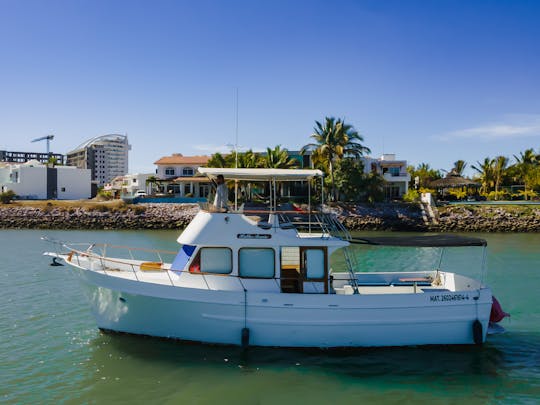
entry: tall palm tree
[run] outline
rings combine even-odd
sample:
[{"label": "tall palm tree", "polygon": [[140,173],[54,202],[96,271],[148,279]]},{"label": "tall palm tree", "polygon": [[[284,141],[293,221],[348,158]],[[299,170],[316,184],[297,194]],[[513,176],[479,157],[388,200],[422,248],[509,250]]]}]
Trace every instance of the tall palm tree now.
[{"label": "tall palm tree", "polygon": [[149,186],[150,190],[150,194],[153,194],[156,188],[157,189],[159,190],[158,181],[157,177],[152,175],[147,178],[145,184],[146,182],[147,189]]},{"label": "tall palm tree", "polygon": [[519,156],[514,155],[515,160],[516,158],[516,163],[513,167],[515,171],[516,176],[515,180],[521,180],[525,186],[525,192],[527,192],[536,181],[538,175],[537,173],[540,165],[540,161],[539,156],[535,154],[534,149],[531,148],[524,151],[525,152],[520,152]]},{"label": "tall palm tree", "polygon": [[[245,152],[238,153],[238,168],[255,168],[260,166],[261,162],[261,157],[259,153],[253,152],[251,149]],[[236,161],[232,164],[236,165]]]},{"label": "tall palm tree", "polygon": [[297,167],[299,162],[295,159],[290,157],[287,149],[281,149],[281,145],[277,145],[272,149],[267,147],[266,155],[262,156],[261,163],[262,167],[269,168],[276,168],[287,169]]},{"label": "tall palm tree", "polygon": [[506,173],[507,167],[509,161],[507,157],[503,156],[497,156],[493,161],[492,165],[493,169],[493,178],[495,190],[495,199],[498,199],[498,195],[499,187]]},{"label": "tall palm tree", "polygon": [[466,168],[467,164],[464,160],[456,160],[458,161],[454,162],[454,165],[452,169],[457,175],[462,176],[465,168]]},{"label": "tall palm tree", "polygon": [[519,156],[514,155],[515,160],[516,159],[517,164],[524,164],[533,165],[538,163],[539,162],[538,157],[535,153],[533,148],[530,148],[522,152],[521,151]]},{"label": "tall palm tree", "polygon": [[230,163],[227,158],[222,155],[222,154],[218,152],[219,153],[214,153],[208,161],[207,163],[207,167],[217,168],[221,168],[230,167]]},{"label": "tall palm tree", "polygon": [[415,182],[415,178],[418,177],[418,184],[414,184],[421,188],[428,188],[431,182],[441,178],[441,174],[439,170],[434,169],[427,163],[420,163],[415,169],[414,166],[408,166],[407,171],[411,177],[411,181]]},{"label": "tall palm tree", "polygon": [[477,162],[477,165],[470,165],[478,173],[478,177],[482,185],[481,190],[482,192],[487,193],[489,192],[494,182],[494,159],[486,157],[483,162]]},{"label": "tall palm tree", "polygon": [[334,174],[335,164],[345,156],[350,156],[359,157],[366,153],[370,153],[370,149],[360,143],[364,141],[363,137],[350,125],[345,123],[342,119],[336,119],[333,117],[325,117],[324,123],[317,121],[314,132],[311,136],[316,142],[305,145],[302,149],[302,153],[312,150],[314,162],[319,162],[330,174],[332,193],[334,200],[337,200],[337,192],[334,180]]}]

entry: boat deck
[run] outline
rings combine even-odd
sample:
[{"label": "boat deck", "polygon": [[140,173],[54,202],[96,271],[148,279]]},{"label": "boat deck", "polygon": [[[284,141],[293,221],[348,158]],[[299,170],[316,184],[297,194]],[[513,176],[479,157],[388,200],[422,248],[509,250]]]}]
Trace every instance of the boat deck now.
[{"label": "boat deck", "polygon": [[[233,275],[223,275],[170,270],[172,264],[155,262],[144,262],[137,260],[109,258],[79,257],[74,258],[62,257],[78,267],[109,276],[146,283],[210,290],[237,291],[253,291],[281,293],[280,278],[257,279],[237,277]],[[427,292],[456,291],[455,275],[451,273],[432,271],[421,271],[419,272],[390,272],[356,273],[358,288],[358,292],[365,295],[378,294],[421,294]],[[350,281],[349,273],[332,273],[330,294],[347,295],[354,295],[354,289]],[[319,283],[305,283],[304,293],[323,293]]]}]

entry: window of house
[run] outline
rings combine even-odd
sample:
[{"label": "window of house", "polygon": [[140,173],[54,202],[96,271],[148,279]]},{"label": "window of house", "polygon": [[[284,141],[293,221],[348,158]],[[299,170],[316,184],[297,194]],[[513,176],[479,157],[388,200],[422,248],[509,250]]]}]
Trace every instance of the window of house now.
[{"label": "window of house", "polygon": [[65,186],[64,188],[63,186],[61,189],[61,192],[65,192],[66,190]]},{"label": "window of house", "polygon": [[190,167],[185,167],[184,169],[183,167],[182,174],[184,176],[193,176],[194,174],[194,169]]},{"label": "window of house", "polygon": [[400,168],[398,167],[391,167],[390,166],[389,171],[392,176],[399,176],[400,172]]},{"label": "window of house", "polygon": [[241,277],[262,278],[274,278],[275,260],[274,250],[270,248],[241,248],[239,251],[239,274]]},{"label": "window of house", "polygon": [[171,176],[175,175],[175,169],[173,168],[166,168],[165,171],[165,175]]},{"label": "window of house", "polygon": [[204,273],[229,274],[232,270],[232,253],[231,249],[227,248],[202,248],[199,253],[200,257],[200,271]]}]

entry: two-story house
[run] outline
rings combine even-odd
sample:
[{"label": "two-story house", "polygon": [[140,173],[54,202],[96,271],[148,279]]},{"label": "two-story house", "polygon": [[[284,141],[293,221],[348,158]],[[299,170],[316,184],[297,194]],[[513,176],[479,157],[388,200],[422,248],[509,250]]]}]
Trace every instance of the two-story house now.
[{"label": "two-story house", "polygon": [[170,156],[166,156],[159,159],[153,164],[157,165],[156,172],[156,176],[163,192],[176,197],[208,197],[210,190],[210,183],[207,177],[198,176],[197,168],[207,165],[210,156],[184,156],[179,153],[175,153]]},{"label": "two-story house", "polygon": [[363,157],[362,160],[364,167],[364,171],[366,174],[372,172],[380,174],[386,181],[385,185],[384,185],[385,197],[388,200],[400,198],[408,191],[408,187],[410,180],[410,176],[406,169],[407,167],[407,160],[397,160],[395,154],[384,154],[379,158]]}]

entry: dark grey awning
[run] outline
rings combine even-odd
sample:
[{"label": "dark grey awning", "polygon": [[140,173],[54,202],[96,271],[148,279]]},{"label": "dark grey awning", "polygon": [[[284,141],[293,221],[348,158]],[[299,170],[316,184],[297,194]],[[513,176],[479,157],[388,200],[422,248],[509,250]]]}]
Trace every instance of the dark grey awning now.
[{"label": "dark grey awning", "polygon": [[487,246],[486,240],[478,238],[466,237],[448,234],[438,234],[440,235],[426,236],[394,236],[355,238],[350,243],[359,244],[389,246],[425,247],[450,247],[473,246]]}]

